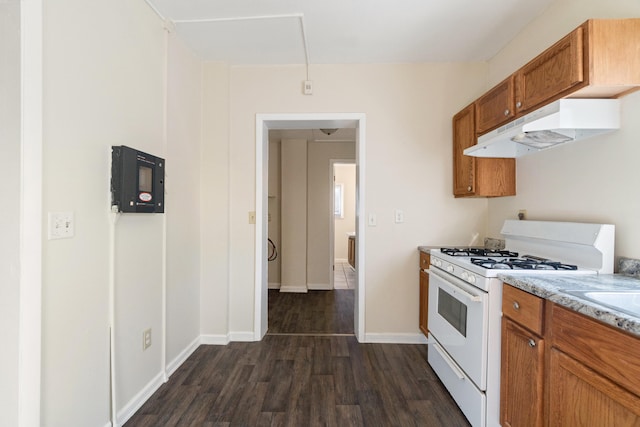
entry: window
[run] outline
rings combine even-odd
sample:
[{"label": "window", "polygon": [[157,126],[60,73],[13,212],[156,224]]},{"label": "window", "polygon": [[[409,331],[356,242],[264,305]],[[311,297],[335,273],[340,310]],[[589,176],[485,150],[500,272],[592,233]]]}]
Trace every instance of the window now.
[{"label": "window", "polygon": [[344,184],[340,183],[336,183],[334,186],[334,216],[337,218],[344,218]]}]

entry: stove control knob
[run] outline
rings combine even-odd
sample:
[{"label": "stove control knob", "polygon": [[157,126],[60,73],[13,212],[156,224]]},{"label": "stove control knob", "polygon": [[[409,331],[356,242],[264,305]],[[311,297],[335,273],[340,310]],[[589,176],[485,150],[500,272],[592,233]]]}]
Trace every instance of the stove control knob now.
[{"label": "stove control knob", "polygon": [[472,274],[470,274],[468,279],[467,279],[469,283],[474,284],[476,281],[476,277]]},{"label": "stove control knob", "polygon": [[454,269],[455,268],[451,265],[448,265],[446,268],[446,269],[449,273],[453,273]]},{"label": "stove control knob", "polygon": [[461,274],[461,278],[466,281],[468,280],[469,276],[469,274],[465,271],[464,270]]},{"label": "stove control knob", "polygon": [[437,259],[433,259],[432,262],[433,265],[437,267],[439,267],[441,265],[441,261]]}]

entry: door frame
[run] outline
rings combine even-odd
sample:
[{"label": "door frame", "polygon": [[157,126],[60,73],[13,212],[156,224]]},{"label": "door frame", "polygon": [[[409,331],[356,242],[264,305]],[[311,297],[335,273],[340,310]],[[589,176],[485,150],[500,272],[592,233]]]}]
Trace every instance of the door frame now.
[{"label": "door frame", "polygon": [[365,273],[364,269],[365,249],[365,224],[364,220],[365,196],[365,171],[366,117],[365,113],[288,113],[286,114],[256,114],[256,175],[255,200],[256,218],[255,241],[254,312],[254,339],[259,342],[267,332],[268,324],[268,274],[266,250],[267,246],[268,214],[268,158],[269,130],[335,128],[356,128],[356,134],[356,259],[357,281],[354,302],[354,331],[358,341],[365,342]]},{"label": "door frame", "polygon": [[[334,277],[335,267],[335,214],[334,216],[335,208],[335,204],[334,197],[331,197],[329,214],[330,216],[330,234],[329,253],[330,289],[335,289]],[[355,165],[355,159],[330,159],[330,181],[329,186],[332,196],[334,189],[335,183],[334,179],[335,175],[335,165]]]}]

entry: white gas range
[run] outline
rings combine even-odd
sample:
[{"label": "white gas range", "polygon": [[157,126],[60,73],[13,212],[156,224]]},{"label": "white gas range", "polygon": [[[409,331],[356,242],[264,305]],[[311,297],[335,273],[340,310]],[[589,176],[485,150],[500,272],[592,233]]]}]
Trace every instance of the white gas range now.
[{"label": "white gas range", "polygon": [[472,248],[445,248],[431,251],[428,327],[430,331],[428,361],[473,426],[499,426],[500,352],[502,286],[498,274],[607,274],[613,272],[614,254],[614,225],[559,222],[506,220],[501,232],[505,239],[506,250],[496,251]]}]

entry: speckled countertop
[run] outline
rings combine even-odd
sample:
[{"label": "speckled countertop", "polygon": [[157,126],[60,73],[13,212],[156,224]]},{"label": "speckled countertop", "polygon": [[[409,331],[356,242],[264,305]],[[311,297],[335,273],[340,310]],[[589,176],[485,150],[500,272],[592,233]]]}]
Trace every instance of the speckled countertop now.
[{"label": "speckled countertop", "polygon": [[551,276],[535,275],[516,275],[500,274],[498,277],[505,282],[517,288],[548,300],[640,337],[640,317],[634,316],[567,293],[564,291],[579,290],[640,290],[640,278],[616,274],[612,275],[555,275]]}]

